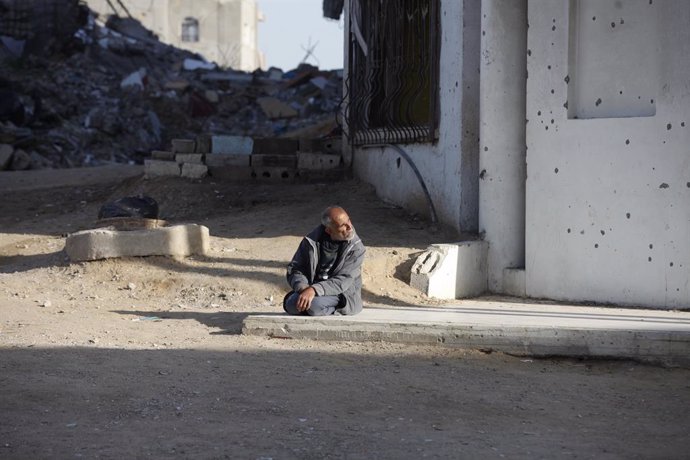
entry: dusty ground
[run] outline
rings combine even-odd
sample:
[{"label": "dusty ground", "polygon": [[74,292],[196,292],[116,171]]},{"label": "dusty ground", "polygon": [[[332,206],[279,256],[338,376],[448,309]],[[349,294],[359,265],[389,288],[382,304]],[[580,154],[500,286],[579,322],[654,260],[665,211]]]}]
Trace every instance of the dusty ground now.
[{"label": "dusty ground", "polygon": [[[456,236],[376,199],[370,188],[358,183],[295,185],[232,185],[202,181],[128,179],[123,181],[106,174],[81,186],[61,185],[42,176],[19,187],[0,187],[0,458],[407,458],[687,458],[690,447],[690,371],[652,367],[629,362],[536,360],[437,348],[371,343],[325,343],[239,336],[242,318],[251,313],[282,313],[279,305],[286,288],[283,270],[303,234],[314,226],[320,209],[335,202],[347,208],[368,249],[364,270],[365,304],[438,305],[408,286],[409,269],[416,255],[430,243],[452,241]],[[209,256],[178,260],[159,257],[70,263],[62,251],[66,233],[91,227],[102,202],[143,191],[159,201],[162,217],[172,222],[196,222],[210,227],[212,246]]]}]

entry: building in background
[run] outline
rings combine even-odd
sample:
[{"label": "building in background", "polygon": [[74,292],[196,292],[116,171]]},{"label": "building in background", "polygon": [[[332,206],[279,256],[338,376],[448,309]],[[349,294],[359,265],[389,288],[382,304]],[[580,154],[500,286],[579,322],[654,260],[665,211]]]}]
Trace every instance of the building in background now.
[{"label": "building in background", "polygon": [[200,54],[207,60],[215,62],[221,66],[244,71],[252,71],[258,68],[264,67],[263,56],[258,47],[258,22],[262,20],[262,15],[255,0],[85,0],[89,7],[104,18],[113,13],[123,17],[130,15],[156,34],[162,42]]}]

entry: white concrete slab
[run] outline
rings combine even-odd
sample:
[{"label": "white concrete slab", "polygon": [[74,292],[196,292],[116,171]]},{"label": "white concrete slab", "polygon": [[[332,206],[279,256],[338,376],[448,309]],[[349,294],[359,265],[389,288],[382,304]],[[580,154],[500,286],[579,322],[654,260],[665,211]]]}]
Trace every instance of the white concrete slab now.
[{"label": "white concrete slab", "polygon": [[285,315],[257,315],[246,317],[242,333],[250,335],[266,335],[275,337],[359,341],[388,341],[420,344],[424,343],[503,352],[520,355],[618,358],[633,359],[686,367],[690,367],[690,313],[686,312],[535,304],[492,301],[465,301],[454,305],[434,308],[408,307],[367,306],[361,314],[352,317],[336,316],[315,318],[302,316],[292,317]]}]

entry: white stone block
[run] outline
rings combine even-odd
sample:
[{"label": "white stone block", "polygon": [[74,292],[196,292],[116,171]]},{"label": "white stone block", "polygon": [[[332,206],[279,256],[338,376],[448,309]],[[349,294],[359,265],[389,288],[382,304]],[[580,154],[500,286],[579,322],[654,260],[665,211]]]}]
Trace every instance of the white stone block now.
[{"label": "white stone block", "polygon": [[173,176],[180,176],[180,165],[174,161],[152,160],[147,159],[144,160],[145,168],[145,173],[146,177]]},{"label": "white stone block", "polygon": [[69,235],[66,241],[65,250],[72,261],[83,261],[122,257],[163,255],[161,256],[174,256],[205,255],[209,249],[209,231],[207,227],[195,224],[186,224],[152,229],[128,231],[121,231],[104,228],[81,231]]}]

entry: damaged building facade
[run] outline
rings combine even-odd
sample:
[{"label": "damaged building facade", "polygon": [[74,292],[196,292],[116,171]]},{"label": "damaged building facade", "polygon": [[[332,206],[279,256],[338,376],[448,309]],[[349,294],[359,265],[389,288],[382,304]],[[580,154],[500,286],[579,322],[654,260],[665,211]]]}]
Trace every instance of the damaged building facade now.
[{"label": "damaged building facade", "polygon": [[399,3],[405,14],[398,14],[386,2],[344,1],[346,51],[345,66],[345,131],[350,148],[348,159],[358,177],[375,185],[380,197],[453,226],[464,236],[459,244],[433,246],[416,262],[412,280],[432,296],[460,298],[487,292],[575,302],[589,302],[658,308],[690,308],[690,79],[690,4],[679,0],[406,0]]},{"label": "damaged building facade", "polygon": [[122,17],[131,16],[157,35],[162,42],[200,54],[207,60],[215,62],[221,66],[250,72],[263,67],[263,56],[258,47],[258,22],[263,18],[255,0],[120,0],[85,0],[89,7],[104,17],[115,14]]}]

